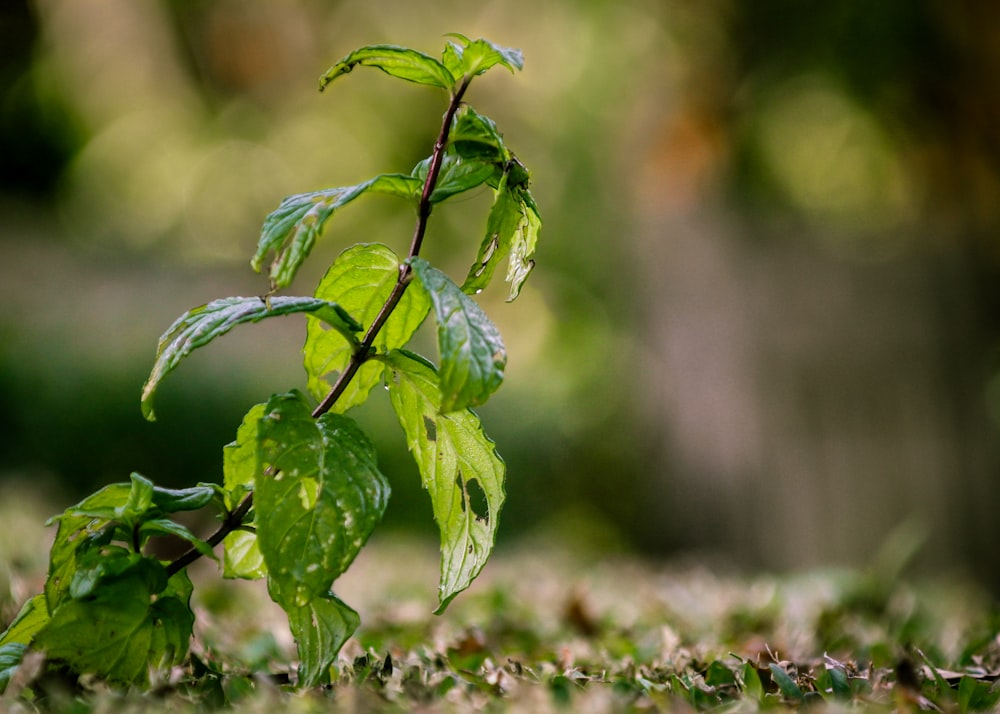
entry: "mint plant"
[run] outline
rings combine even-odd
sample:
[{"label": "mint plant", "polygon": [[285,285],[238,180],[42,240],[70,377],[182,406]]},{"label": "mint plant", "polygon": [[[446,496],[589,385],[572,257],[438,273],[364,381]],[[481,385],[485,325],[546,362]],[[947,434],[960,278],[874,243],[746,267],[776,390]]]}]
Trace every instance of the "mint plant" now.
[{"label": "mint plant", "polygon": [[[431,155],[407,173],[385,173],[356,185],[289,196],[265,219],[251,266],[259,273],[267,266],[269,288],[264,296],[221,298],[183,314],[161,336],[152,371],[142,390],[141,409],[153,421],[154,398],[164,378],[188,355],[242,324],[297,313],[307,316],[303,351],[308,394],[296,390],[276,394],[250,409],[225,452],[222,484],[202,483],[180,490],[160,488],[141,475],[103,488],[49,521],[57,528],[44,592],[29,600],[0,639],[0,691],[6,686],[29,650],[43,653],[48,667],[129,684],[147,684],[153,672],[185,662],[194,623],[187,566],[222,545],[221,569],[225,578],[266,579],[270,597],[285,610],[298,650],[298,685],[311,686],[327,682],[337,652],[360,624],[357,613],[333,593],[334,582],[348,568],[383,515],[391,491],[369,439],[347,411],[364,403],[383,382],[432,503],[442,542],[438,614],[477,577],[491,553],[504,500],[505,467],[472,408],[485,402],[502,383],[507,355],[499,331],[471,297],[489,284],[499,263],[507,259],[508,300],[515,300],[530,271],[542,221],[528,187],[529,173],[506,145],[494,122],[463,102],[471,81],[493,67],[521,70],[522,52],[452,34],[440,60],[412,49],[386,45],[366,46],[346,55],[321,77],[320,90],[358,66],[375,67],[396,78],[444,90],[449,101]],[[385,193],[412,204],[417,215],[409,249],[402,259],[387,245],[375,243],[350,246],[335,259],[311,297],[284,295],[334,213],[365,193]],[[483,184],[493,189],[494,200],[475,259],[461,286],[419,255],[433,207]],[[438,365],[404,348],[432,311],[437,325]],[[174,519],[177,513],[206,508],[217,509],[221,523],[213,534],[203,539]],[[190,550],[166,563],[147,552],[149,538],[168,535],[188,541]]]}]

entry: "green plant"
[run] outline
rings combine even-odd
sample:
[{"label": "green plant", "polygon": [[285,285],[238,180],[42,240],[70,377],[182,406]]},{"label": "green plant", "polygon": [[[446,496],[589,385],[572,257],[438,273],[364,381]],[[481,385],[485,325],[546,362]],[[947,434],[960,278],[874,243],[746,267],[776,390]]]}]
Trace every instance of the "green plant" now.
[{"label": "green plant", "polygon": [[[333,581],[347,569],[382,516],[390,493],[369,438],[345,412],[365,402],[378,383],[383,381],[429,495],[440,532],[442,554],[438,613],[477,576],[491,553],[504,496],[505,467],[471,408],[485,402],[501,383],[507,356],[497,329],[470,296],[488,285],[500,260],[508,258],[509,301],[516,298],[530,270],[541,221],[528,187],[528,172],[507,147],[494,123],[462,101],[472,80],[498,64],[512,71],[522,68],[521,52],[454,34],[440,60],[410,49],[384,45],[363,47],[345,56],[321,78],[320,89],[358,66],[376,67],[393,77],[446,90],[449,100],[431,155],[409,173],[382,174],[360,184],[290,196],[265,219],[252,266],[259,273],[270,257],[270,288],[265,296],[219,299],[183,314],[163,335],[140,401],[144,415],[152,421],[154,396],[162,381],[187,355],[241,324],[301,312],[308,316],[304,358],[311,398],[298,391],[276,394],[247,412],[233,442],[224,448],[224,484],[200,484],[181,490],[162,489],[135,473],[130,482],[107,485],[49,522],[58,526],[44,592],[29,600],[0,639],[0,689],[4,688],[30,648],[44,653],[49,666],[122,683],[145,683],[154,671],[185,661],[195,618],[188,604],[193,588],[184,568],[223,544],[222,573],[229,578],[267,579],[269,594],[286,612],[299,652],[298,685],[309,686],[329,681],[331,662],[359,623],[358,614],[332,592]],[[416,210],[415,232],[404,260],[383,244],[359,244],[346,249],[329,268],[312,297],[278,295],[293,279],[334,212],[367,192],[388,194],[412,203]],[[461,287],[419,256],[433,206],[485,183],[495,191],[484,239]],[[431,311],[436,316],[439,366],[403,348]],[[177,512],[217,508],[222,522],[215,533],[203,540],[172,518]],[[145,552],[148,538],[165,534],[189,541],[191,550],[170,563]]]}]

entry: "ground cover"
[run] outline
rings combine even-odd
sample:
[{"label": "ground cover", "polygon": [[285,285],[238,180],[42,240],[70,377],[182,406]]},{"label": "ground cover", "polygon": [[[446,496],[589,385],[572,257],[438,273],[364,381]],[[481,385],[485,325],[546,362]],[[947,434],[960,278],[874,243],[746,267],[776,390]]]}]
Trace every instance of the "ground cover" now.
[{"label": "ground cover", "polygon": [[[909,579],[900,575],[901,549],[886,548],[887,555],[863,571],[827,570],[778,575],[740,573],[702,557],[657,564],[617,551],[596,552],[540,536],[500,550],[480,580],[441,616],[435,616],[437,545],[393,533],[376,538],[337,585],[338,594],[357,604],[363,625],[339,654],[332,686],[302,690],[293,688],[295,649],[280,611],[263,589],[219,580],[209,560],[194,570],[197,622],[191,657],[185,665],[156,675],[151,690],[115,690],[93,680],[33,679],[30,658],[0,701],[10,711],[202,711],[230,707],[245,711],[533,711],[743,711],[820,706],[835,710],[920,710],[969,711],[994,709],[1000,698],[1000,624],[987,596],[955,577]],[[47,534],[31,498],[7,492],[3,501],[0,609],[5,623],[44,576]]]}]

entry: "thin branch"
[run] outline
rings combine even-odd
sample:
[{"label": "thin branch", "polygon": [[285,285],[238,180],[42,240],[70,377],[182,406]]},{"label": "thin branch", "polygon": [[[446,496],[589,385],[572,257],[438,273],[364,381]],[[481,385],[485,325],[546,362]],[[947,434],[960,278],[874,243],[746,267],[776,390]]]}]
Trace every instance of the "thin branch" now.
[{"label": "thin branch", "polygon": [[[375,339],[402,297],[412,277],[412,268],[405,261],[400,268],[399,275],[392,291],[388,297],[346,366],[326,396],[311,414],[316,419],[331,409],[360,368],[371,356]],[[419,255],[432,207],[431,197],[440,174],[451,125],[471,78],[466,78],[453,95],[443,119],[441,128],[433,150],[426,178],[417,210],[417,218],[407,260]]]},{"label": "thin branch", "polygon": [[[220,543],[231,533],[241,528],[244,520],[251,509],[253,504],[253,493],[251,490],[235,508],[229,512],[218,529],[210,537],[206,539],[206,543],[213,548]],[[167,565],[166,570],[168,577],[183,569],[201,557],[202,553],[192,546],[189,550]]]},{"label": "thin branch", "polygon": [[[402,297],[412,278],[412,268],[405,262],[400,267],[398,278],[390,294],[328,394],[312,413],[314,419],[329,411],[339,398],[362,365],[371,357],[375,339]],[[453,94],[436,141],[428,168],[428,172],[417,208],[417,218],[407,260],[418,256],[420,251],[433,205],[431,198],[439,177],[452,123],[472,77],[466,77]],[[218,529],[205,541],[212,547],[218,545],[227,535],[245,526],[243,522],[252,507],[254,492],[250,492],[236,508],[228,514]],[[202,554],[192,547],[166,567],[167,573],[170,577],[200,558]]]}]

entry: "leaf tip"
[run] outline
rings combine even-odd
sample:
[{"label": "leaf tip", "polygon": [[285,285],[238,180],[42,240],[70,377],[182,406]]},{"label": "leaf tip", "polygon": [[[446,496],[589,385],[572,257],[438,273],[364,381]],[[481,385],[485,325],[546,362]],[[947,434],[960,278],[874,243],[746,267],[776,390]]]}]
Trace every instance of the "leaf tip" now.
[{"label": "leaf tip", "polygon": [[140,404],[142,414],[145,420],[151,422],[155,422],[156,418],[152,403],[152,399],[155,386],[148,383],[143,388]]}]

